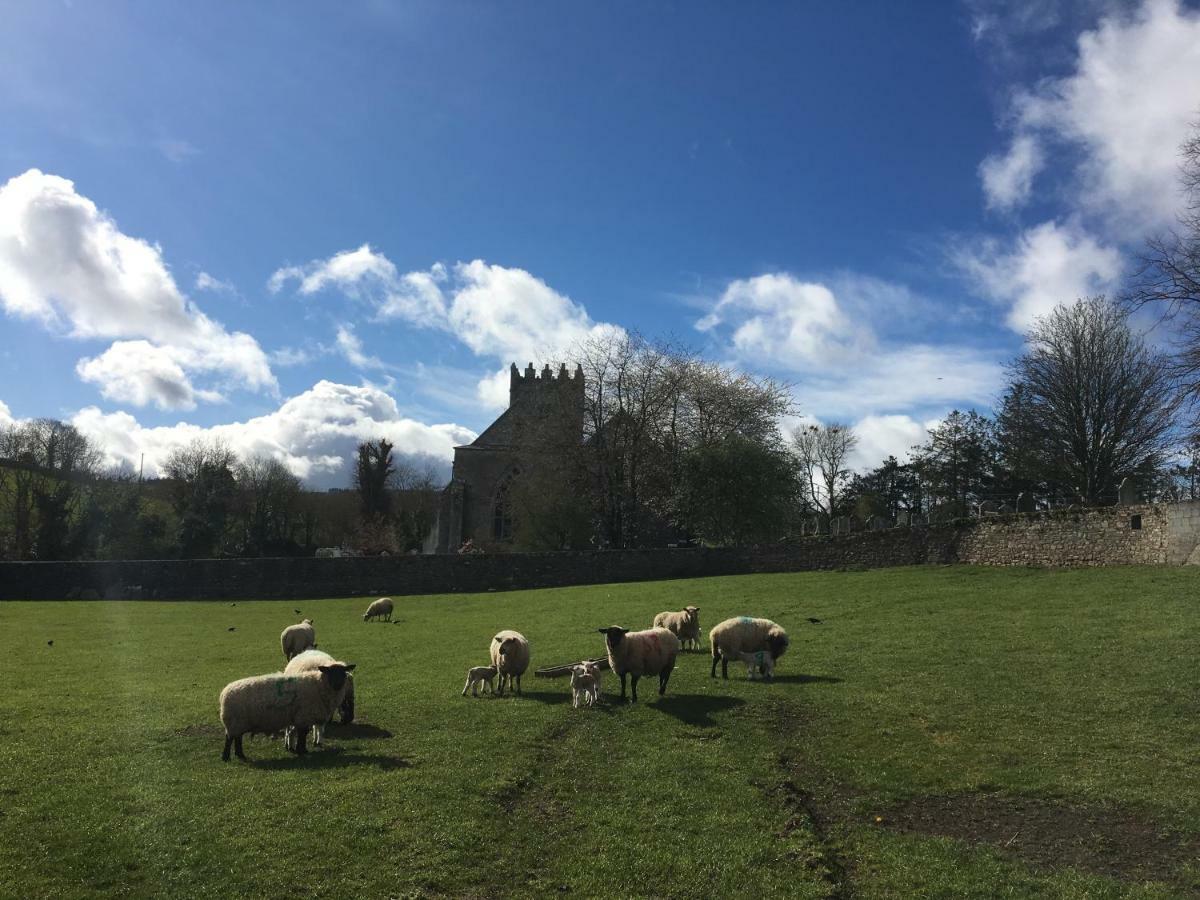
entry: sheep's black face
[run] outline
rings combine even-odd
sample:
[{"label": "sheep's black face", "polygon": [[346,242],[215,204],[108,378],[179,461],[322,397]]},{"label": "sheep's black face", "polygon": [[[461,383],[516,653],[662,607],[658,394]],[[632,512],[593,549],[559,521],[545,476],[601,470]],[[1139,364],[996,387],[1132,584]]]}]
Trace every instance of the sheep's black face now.
[{"label": "sheep's black face", "polygon": [[776,634],[769,637],[767,642],[772,658],[777,659],[782,656],[787,649],[789,644],[789,638],[785,635],[780,635]]},{"label": "sheep's black face", "polygon": [[615,648],[619,646],[628,630],[618,626],[609,626],[611,627],[598,629],[598,632],[606,635],[606,643],[609,648]]},{"label": "sheep's black face", "polygon": [[345,684],[350,672],[355,668],[355,664],[344,665],[336,664],[338,665],[320,666],[319,668],[331,687],[335,690],[340,690]]}]

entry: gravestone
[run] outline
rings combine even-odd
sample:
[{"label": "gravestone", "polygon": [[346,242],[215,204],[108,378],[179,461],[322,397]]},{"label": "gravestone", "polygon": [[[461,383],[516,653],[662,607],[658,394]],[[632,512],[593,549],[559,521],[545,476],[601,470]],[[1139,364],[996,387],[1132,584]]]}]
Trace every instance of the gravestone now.
[{"label": "gravestone", "polygon": [[910,514],[906,511],[899,511],[896,516],[894,527],[907,527],[910,523]]},{"label": "gravestone", "polygon": [[868,523],[870,530],[883,530],[889,527],[889,522],[883,515],[874,515],[869,518]]},{"label": "gravestone", "polygon": [[1022,492],[1017,496],[1016,503],[1016,511],[1020,513],[1035,512],[1035,500],[1031,492]]},{"label": "gravestone", "polygon": [[1118,489],[1118,503],[1123,506],[1136,505],[1138,501],[1137,490],[1130,477],[1126,476],[1123,480]]}]

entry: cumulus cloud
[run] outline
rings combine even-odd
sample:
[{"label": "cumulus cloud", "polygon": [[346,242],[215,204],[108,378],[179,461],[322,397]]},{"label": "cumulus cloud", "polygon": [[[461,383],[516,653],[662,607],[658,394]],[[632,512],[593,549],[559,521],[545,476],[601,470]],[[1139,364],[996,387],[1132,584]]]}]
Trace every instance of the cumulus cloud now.
[{"label": "cumulus cloud", "polygon": [[1015,136],[1007,155],[986,159],[980,170],[990,204],[1003,208],[1020,204],[1029,197],[1029,183],[1049,145],[1062,145],[1076,158],[1071,196],[1079,208],[1105,221],[1108,227],[1137,235],[1173,222],[1180,206],[1179,149],[1200,112],[1200,13],[1183,8],[1176,0],[1147,0],[1132,11],[1112,12],[1078,37],[1072,70],[1065,76],[1041,80],[1034,88],[1016,93],[1011,116]]},{"label": "cumulus cloud", "polygon": [[[115,367],[119,357],[127,374],[136,366],[129,360],[135,355],[147,360],[146,344],[156,348],[152,367],[162,371],[167,356],[186,378],[197,372],[210,373],[219,384],[257,390],[278,388],[265,354],[252,336],[238,332],[232,333],[197,309],[180,291],[163,260],[159,247],[126,235],[91,200],[77,193],[71,181],[32,169],[0,186],[0,304],[8,314],[37,321],[77,339],[134,339],[137,349],[115,345],[104,356],[82,362],[80,368],[95,373]],[[117,391],[168,408],[216,395],[190,386],[184,389],[177,373],[160,382],[164,391],[153,393],[153,381],[144,373],[134,378],[148,390],[132,391],[126,383]]]},{"label": "cumulus cloud", "polygon": [[101,356],[80,360],[75,369],[82,380],[99,385],[102,396],[115,401],[140,406],[153,404],[164,410],[189,410],[195,408],[197,398],[209,402],[221,402],[224,398],[219,392],[196,389],[171,352],[146,341],[115,341]]},{"label": "cumulus cloud", "polygon": [[14,424],[15,420],[11,413],[10,408],[2,401],[0,401],[0,428],[6,427]]},{"label": "cumulus cloud", "polygon": [[364,353],[362,342],[357,336],[351,326],[343,324],[338,326],[336,337],[336,348],[351,365],[361,369],[365,368],[382,370],[387,368],[386,364],[377,357]]},{"label": "cumulus cloud", "polygon": [[292,472],[315,488],[349,486],[351,458],[359,441],[384,437],[394,444],[399,455],[432,464],[446,473],[456,445],[471,442],[475,432],[455,424],[424,424],[402,415],[394,399],[371,385],[353,386],[321,381],[308,390],[284,402],[277,410],[256,418],[206,428],[187,423],[147,428],[127,412],[105,413],[95,407],[86,407],[70,421],[101,448],[108,465],[136,467],[145,453],[146,474],[156,474],[171,451],[197,438],[219,439],[243,457],[261,454],[282,460]]},{"label": "cumulus cloud", "polygon": [[731,281],[710,313],[696,323],[697,330],[712,331],[722,325],[733,329],[730,340],[736,352],[744,358],[762,357],[798,369],[829,364],[848,355],[859,355],[865,335],[861,326],[855,326],[843,312],[833,292],[823,284],[803,282],[784,272]]},{"label": "cumulus cloud", "polygon": [[1030,195],[1034,178],[1043,166],[1043,155],[1039,143],[1031,134],[1021,134],[1015,138],[1008,153],[1002,156],[988,156],[980,166],[980,173],[989,208],[1007,210],[1023,204]]},{"label": "cumulus cloud", "polygon": [[[327,259],[277,270],[267,284],[273,292],[294,281],[300,294],[309,295],[331,288],[355,299],[369,301],[378,320],[400,320],[449,333],[478,355],[505,363],[505,370],[480,381],[476,393],[486,406],[503,405],[507,398],[506,385],[502,396],[498,386],[507,376],[507,363],[560,357],[571,345],[600,333],[621,331],[618,326],[592,321],[585,308],[525,270],[486,263],[483,259],[457,263],[451,269],[439,263],[427,270],[402,273],[385,256],[364,245],[355,250],[341,252]],[[343,354],[367,361],[360,348],[339,331],[338,346]]]},{"label": "cumulus cloud", "polygon": [[1122,270],[1121,253],[1115,248],[1101,243],[1076,223],[1046,222],[1022,232],[1011,246],[993,240],[959,250],[955,256],[958,264],[987,296],[1011,306],[1006,322],[1015,330],[1024,331],[1040,316],[1047,314],[1057,305],[1104,292],[1114,285]]}]

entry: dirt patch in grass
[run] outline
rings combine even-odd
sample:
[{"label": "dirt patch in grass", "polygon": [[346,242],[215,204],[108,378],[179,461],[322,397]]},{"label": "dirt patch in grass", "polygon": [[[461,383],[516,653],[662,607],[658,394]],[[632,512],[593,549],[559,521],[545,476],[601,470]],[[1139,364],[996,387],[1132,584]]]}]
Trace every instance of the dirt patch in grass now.
[{"label": "dirt patch in grass", "polygon": [[1167,831],[1142,815],[1120,808],[1084,805],[1061,799],[1016,796],[985,792],[911,798],[883,812],[881,826],[907,833],[948,837],[973,845],[989,845],[1002,856],[1042,869],[1069,867],[1122,880],[1177,881],[1184,866],[1200,857],[1200,838]]}]

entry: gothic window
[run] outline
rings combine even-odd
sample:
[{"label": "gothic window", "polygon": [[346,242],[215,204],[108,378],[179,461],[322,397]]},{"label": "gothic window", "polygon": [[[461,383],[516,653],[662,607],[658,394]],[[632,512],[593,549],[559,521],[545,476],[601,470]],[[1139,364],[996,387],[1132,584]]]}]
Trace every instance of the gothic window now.
[{"label": "gothic window", "polygon": [[493,507],[493,515],[492,536],[495,541],[508,541],[512,539],[513,533],[513,522],[510,493],[510,489],[516,473],[515,471],[505,477],[496,491]]}]

